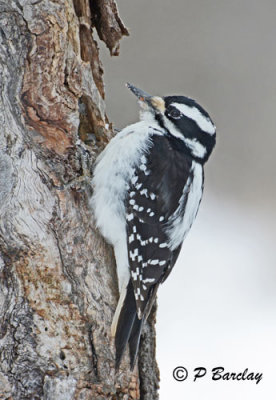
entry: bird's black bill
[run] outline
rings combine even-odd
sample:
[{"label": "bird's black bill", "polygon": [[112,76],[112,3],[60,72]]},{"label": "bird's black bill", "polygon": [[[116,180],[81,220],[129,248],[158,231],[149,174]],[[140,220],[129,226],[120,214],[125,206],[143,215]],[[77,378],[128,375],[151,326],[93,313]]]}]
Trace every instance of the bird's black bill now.
[{"label": "bird's black bill", "polygon": [[129,83],[127,83],[126,86],[133,92],[135,96],[137,96],[139,100],[144,101],[150,99],[152,96],[147,93],[146,92],[142,90],[137,88],[131,84]]}]

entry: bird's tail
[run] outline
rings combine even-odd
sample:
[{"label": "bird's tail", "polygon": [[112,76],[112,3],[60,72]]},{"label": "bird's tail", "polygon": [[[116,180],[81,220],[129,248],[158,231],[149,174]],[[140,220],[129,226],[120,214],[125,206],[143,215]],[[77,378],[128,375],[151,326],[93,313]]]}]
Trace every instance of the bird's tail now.
[{"label": "bird's tail", "polygon": [[136,304],[134,295],[134,291],[132,283],[130,279],[126,289],[127,290],[122,292],[115,314],[114,319],[112,326],[112,333],[115,337],[116,357],[116,362],[115,366],[117,371],[126,348],[126,347],[129,342],[130,362],[131,370],[133,370],[137,356],[140,340],[141,332],[144,320],[144,318],[140,319],[138,317],[136,309]]}]

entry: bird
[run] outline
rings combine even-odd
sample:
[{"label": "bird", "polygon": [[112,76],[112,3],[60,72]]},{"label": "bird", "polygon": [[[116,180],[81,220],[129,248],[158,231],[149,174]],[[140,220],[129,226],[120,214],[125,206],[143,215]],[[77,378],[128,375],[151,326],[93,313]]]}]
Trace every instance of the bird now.
[{"label": "bird", "polygon": [[204,165],[212,152],[216,142],[216,128],[210,116],[195,100],[181,95],[167,96],[152,96],[129,83],[125,84],[137,98],[140,106],[140,121],[127,126],[114,136],[96,159],[92,180],[93,192],[90,203],[94,212],[96,224],[103,237],[113,246],[116,262],[118,285],[120,295],[111,327],[111,333],[115,340],[116,355],[115,366],[117,371],[128,344],[129,346],[130,366],[133,371],[137,358],[142,328],[155,301],[158,288],[169,276],[180,252],[182,244],[196,217],[201,200],[204,184]]}]

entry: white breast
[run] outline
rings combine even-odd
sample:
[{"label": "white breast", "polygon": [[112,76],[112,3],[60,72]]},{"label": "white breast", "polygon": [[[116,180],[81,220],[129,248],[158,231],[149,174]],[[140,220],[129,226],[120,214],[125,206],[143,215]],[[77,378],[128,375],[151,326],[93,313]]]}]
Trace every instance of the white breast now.
[{"label": "white breast", "polygon": [[[197,214],[202,195],[203,183],[203,169],[201,165],[193,160],[192,165],[192,175],[188,180],[184,188],[183,193],[179,201],[179,205],[172,217],[169,225],[167,231],[169,238],[169,247],[174,250],[182,243],[190,229],[191,226]],[[187,198],[185,209],[183,215],[183,207],[185,202]]]},{"label": "white breast", "polygon": [[127,249],[125,200],[128,189],[128,185],[134,175],[134,171],[140,161],[142,154],[147,151],[151,143],[151,136],[159,133],[147,122],[142,121],[127,127],[114,137],[97,159],[94,175],[92,182],[93,190],[93,195],[91,199],[90,204],[93,209],[97,226],[107,241],[113,245],[115,253],[117,268],[117,272],[120,292],[124,292],[129,279],[129,271]]},{"label": "white breast", "polygon": [[152,128],[148,124],[143,121],[127,127],[113,138],[98,158],[94,172],[92,183],[94,191],[91,201],[91,205],[94,210],[97,225],[103,235],[113,246],[120,238],[121,233],[125,231],[125,220],[126,218],[124,200],[128,189],[128,184],[132,178],[134,173],[134,169],[139,162],[141,155],[147,150],[151,143],[151,137],[154,132]]}]

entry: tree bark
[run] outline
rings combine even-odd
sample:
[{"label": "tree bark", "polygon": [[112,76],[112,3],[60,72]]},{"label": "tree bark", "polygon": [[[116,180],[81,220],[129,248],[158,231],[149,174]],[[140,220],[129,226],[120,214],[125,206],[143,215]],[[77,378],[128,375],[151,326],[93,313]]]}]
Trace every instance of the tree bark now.
[{"label": "tree bark", "polygon": [[154,400],[158,398],[158,370],[155,360],[155,311],[151,316],[144,330],[141,343],[138,368],[131,374],[127,355],[118,374],[114,369],[114,344],[110,334],[110,326],[118,298],[117,282],[113,252],[96,231],[88,201],[92,191],[88,181],[85,185],[69,183],[84,175],[86,169],[91,171],[96,156],[112,135],[112,127],[105,113],[103,71],[99,58],[98,47],[93,35],[96,30],[99,38],[104,40],[112,55],[118,55],[120,38],[128,33],[119,16],[114,0],[9,0],[0,0],[0,224],[0,399],[43,399],[47,400],[92,399],[143,399]]}]

